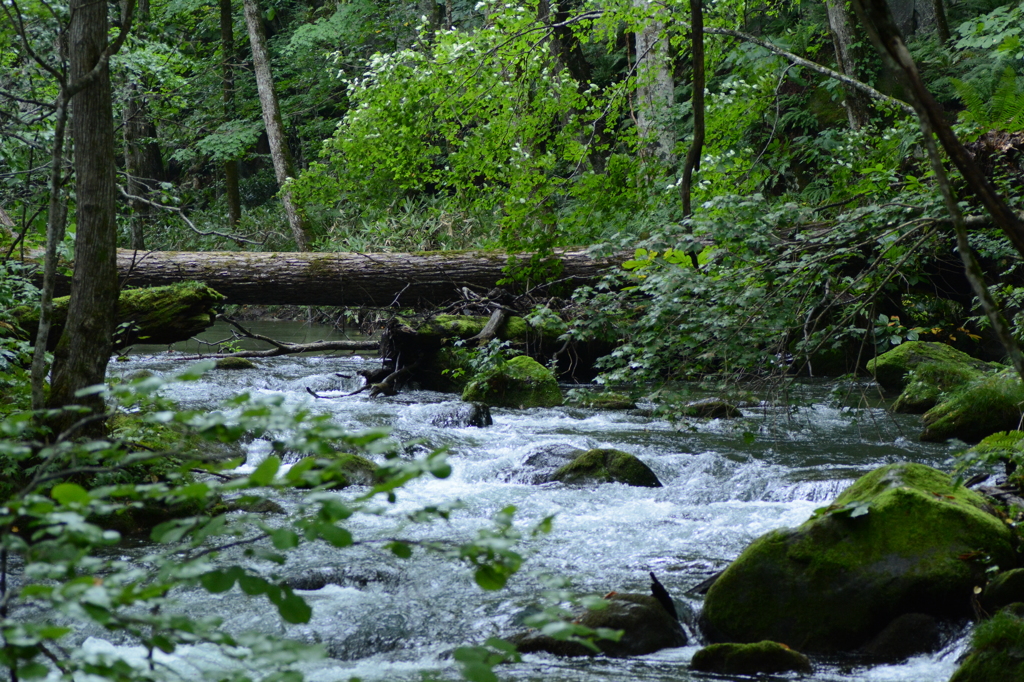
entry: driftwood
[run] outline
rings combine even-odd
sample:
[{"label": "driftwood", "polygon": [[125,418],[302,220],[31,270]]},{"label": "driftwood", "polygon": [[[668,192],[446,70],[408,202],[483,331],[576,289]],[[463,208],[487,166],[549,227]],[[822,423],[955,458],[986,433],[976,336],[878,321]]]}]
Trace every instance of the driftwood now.
[{"label": "driftwood", "polygon": [[[179,252],[136,251],[118,250],[117,264],[122,286],[156,286],[191,280],[204,282],[226,297],[226,303],[241,304],[373,307],[436,305],[459,298],[462,287],[488,292],[502,277],[509,258],[505,253],[480,251],[358,254],[354,253],[305,253]],[[581,250],[556,253],[563,267],[556,283],[568,291],[580,285],[594,282],[605,272],[626,260],[626,256],[595,260]]]}]

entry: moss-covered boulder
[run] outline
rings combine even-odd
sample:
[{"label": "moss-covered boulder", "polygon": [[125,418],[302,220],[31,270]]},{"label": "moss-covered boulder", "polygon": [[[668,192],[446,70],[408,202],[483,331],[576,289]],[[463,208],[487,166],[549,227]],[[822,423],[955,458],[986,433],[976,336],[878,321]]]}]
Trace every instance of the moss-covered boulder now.
[{"label": "moss-covered boulder", "polygon": [[891,407],[892,411],[900,413],[921,414],[935,406],[943,396],[984,377],[984,373],[969,365],[940,362],[922,364],[908,373],[906,386]]},{"label": "moss-covered boulder", "polygon": [[511,359],[497,370],[473,379],[468,383],[462,394],[462,400],[466,402],[481,402],[493,406],[522,408],[559,406],[563,404],[563,396],[552,371],[528,356],[518,356]]},{"label": "moss-covered boulder", "polygon": [[741,411],[733,404],[719,398],[706,398],[685,403],[680,409],[680,414],[686,417],[708,419],[722,419],[737,418],[742,416]]},{"label": "moss-covered boulder", "polygon": [[1024,603],[1024,568],[1015,568],[998,574],[985,587],[979,600],[982,607],[987,613],[992,614],[1013,603]]},{"label": "moss-covered boulder", "polygon": [[633,455],[614,449],[593,449],[581,453],[568,463],[558,468],[547,480],[558,481],[569,484],[587,484],[611,482],[617,482],[640,487],[662,487],[661,482],[649,467]]},{"label": "moss-covered boulder", "polygon": [[807,656],[791,649],[785,645],[769,640],[750,644],[728,643],[713,644],[698,650],[691,661],[691,668],[698,671],[729,675],[756,675],[761,673],[812,672],[812,666]]},{"label": "moss-covered boulder", "polygon": [[956,484],[945,474],[922,464],[887,465],[860,478],[833,502],[798,528],[775,530],[754,541],[708,590],[702,618],[709,636],[716,641],[755,642],[765,639],[786,643],[805,651],[831,652],[858,649],[902,613],[923,613],[941,617],[968,617],[974,586],[983,584],[987,561],[1005,567],[1016,562],[1011,531],[1001,520],[983,510],[987,503],[981,495]]},{"label": "moss-covered boulder", "polygon": [[[224,300],[224,296],[202,283],[196,282],[183,282],[172,285],[121,291],[118,303],[118,319],[125,331],[115,339],[119,348],[143,341],[152,344],[169,344],[189,339],[212,325],[216,315],[214,308]],[[69,297],[54,298],[54,319],[50,337],[50,346],[55,347],[66,319]],[[22,307],[12,311],[21,327],[33,338],[38,325],[38,309]]]},{"label": "moss-covered boulder", "polygon": [[247,358],[237,357],[218,358],[215,363],[215,369],[222,370],[237,370],[256,369],[256,364]]},{"label": "moss-covered boulder", "polygon": [[974,358],[945,344],[932,342],[910,341],[902,344],[867,362],[867,369],[886,390],[895,391],[904,389],[909,381],[908,374],[922,365],[937,363],[941,364],[962,366],[979,371],[991,370],[995,365]]},{"label": "moss-covered boulder", "polygon": [[316,473],[299,468],[301,472],[296,478],[290,471],[287,475],[292,478],[296,487],[309,487],[322,486],[333,489],[340,489],[355,485],[371,485],[377,483],[380,478],[380,474],[376,464],[362,456],[350,453],[340,452],[332,456],[319,459],[329,460],[329,464]]},{"label": "moss-covered boulder", "polygon": [[[600,639],[595,642],[605,656],[624,657],[645,655],[662,649],[685,646],[688,640],[680,624],[655,597],[645,594],[612,592],[607,598],[607,608],[587,610],[576,622],[591,629],[605,628],[624,631],[619,641]],[[532,631],[510,638],[521,653],[547,652],[563,656],[576,656],[595,655],[594,651],[576,642],[559,640],[536,631]]]},{"label": "moss-covered boulder", "polygon": [[628,395],[612,391],[598,391],[584,389],[571,391],[567,402],[571,405],[593,409],[626,410],[636,408],[636,401]]},{"label": "moss-covered boulder", "polygon": [[921,441],[940,442],[953,438],[968,442],[977,442],[996,432],[1016,429],[1020,425],[1024,403],[1024,384],[1016,374],[1003,372],[966,385],[946,400],[927,411],[923,417],[924,430],[920,436]]},{"label": "moss-covered boulder", "polygon": [[1024,604],[1018,603],[1010,606],[996,614],[993,618],[978,625],[973,633],[970,653],[948,682],[1007,682],[1011,680],[1024,680]]}]

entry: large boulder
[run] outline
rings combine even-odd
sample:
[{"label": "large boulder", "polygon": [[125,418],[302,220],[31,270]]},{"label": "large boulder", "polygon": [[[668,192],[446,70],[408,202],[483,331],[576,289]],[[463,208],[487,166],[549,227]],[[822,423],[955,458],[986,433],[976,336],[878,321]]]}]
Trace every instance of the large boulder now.
[{"label": "large boulder", "polygon": [[972,636],[972,647],[970,653],[948,682],[1007,682],[1011,680],[1024,680],[1024,604],[1016,603],[1002,610],[989,620],[978,625]]},{"label": "large boulder", "polygon": [[1016,562],[1011,530],[999,519],[983,510],[987,503],[981,495],[955,484],[948,475],[923,465],[903,463],[885,466],[862,477],[839,496],[832,505],[819,511],[799,528],[775,530],[754,541],[708,590],[702,618],[708,634],[714,641],[755,642],[769,639],[814,652],[851,651],[865,644],[899,615],[920,612],[940,617],[968,617],[974,586],[983,584],[987,562],[1005,567]]},{"label": "large boulder", "polygon": [[938,363],[966,367],[980,372],[992,369],[995,365],[974,358],[947,345],[933,342],[908,341],[867,362],[867,368],[882,387],[889,391],[903,390],[909,382],[908,374],[922,365]]},{"label": "large boulder", "polygon": [[468,402],[481,402],[494,406],[520,408],[559,406],[563,404],[563,396],[552,371],[528,356],[522,355],[508,360],[501,368],[471,380],[463,392],[462,400]]},{"label": "large boulder", "polygon": [[[576,622],[591,629],[605,628],[624,631],[619,641],[600,639],[595,642],[605,656],[624,657],[645,655],[662,649],[685,646],[687,642],[686,634],[680,624],[654,596],[644,594],[618,592],[607,595],[607,608],[587,610]],[[560,640],[537,631],[533,631],[511,638],[521,654],[542,651],[562,656],[575,656],[594,655],[594,651],[577,642]]]},{"label": "large boulder", "polygon": [[1016,374],[1004,372],[973,382],[955,393],[950,398],[927,411],[923,416],[924,430],[920,436],[921,441],[942,442],[952,437],[967,442],[977,442],[996,432],[1016,429],[1020,425],[1024,400],[1024,384]]},{"label": "large boulder", "polygon": [[449,428],[484,427],[491,426],[493,421],[489,406],[481,402],[452,402],[441,404],[429,418],[430,425]]},{"label": "large boulder", "polygon": [[967,364],[959,363],[935,362],[922,364],[908,373],[906,386],[891,407],[892,411],[900,413],[919,414],[926,412],[940,402],[944,395],[950,393],[984,377],[986,374]]},{"label": "large boulder", "polygon": [[633,455],[614,449],[594,449],[579,453],[569,462],[558,468],[547,480],[558,481],[569,484],[586,484],[616,482],[639,487],[662,487],[661,482],[649,467]]},{"label": "large boulder", "polygon": [[774,674],[793,671],[807,673],[812,672],[812,666],[807,656],[776,642],[764,641],[750,644],[726,643],[713,644],[698,650],[691,661],[691,668],[698,671],[729,675],[756,675],[762,673]]}]

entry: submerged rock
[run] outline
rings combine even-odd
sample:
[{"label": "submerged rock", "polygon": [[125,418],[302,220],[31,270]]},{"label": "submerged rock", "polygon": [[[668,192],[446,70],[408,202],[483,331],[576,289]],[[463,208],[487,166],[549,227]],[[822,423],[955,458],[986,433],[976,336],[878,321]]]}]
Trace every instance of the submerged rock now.
[{"label": "submerged rock", "polygon": [[459,402],[457,403],[446,403],[439,406],[438,411],[429,418],[429,422],[435,426],[451,428],[478,427],[492,426],[493,422],[489,406],[481,402]]},{"label": "submerged rock", "polygon": [[948,682],[1007,682],[1011,680],[1024,680],[1024,604],[1016,603],[1002,610],[989,620],[979,624],[972,635],[972,646],[969,654]]},{"label": "submerged rock", "polygon": [[924,414],[923,421],[925,428],[920,437],[921,441],[941,442],[953,437],[966,442],[977,442],[994,433],[1018,428],[1022,417],[1021,406],[1024,402],[1024,384],[1017,375],[1009,373],[1001,373],[969,384],[954,394],[947,400],[930,409]]},{"label": "submerged rock", "polygon": [[571,396],[567,403],[576,406],[594,409],[621,410],[636,409],[636,401],[626,394],[609,391],[576,390],[570,392]]},{"label": "submerged rock", "polygon": [[921,464],[893,464],[868,473],[843,492],[830,507],[820,510],[799,528],[775,530],[754,541],[710,587],[704,604],[703,623],[712,640],[750,643],[766,640],[793,643],[806,651],[833,652],[860,648],[901,614],[924,613],[939,617],[969,617],[973,586],[984,583],[985,559],[997,565],[1013,565],[1016,559],[1009,527],[985,510],[986,502],[982,496],[954,483],[948,475]]},{"label": "submerged rock", "polygon": [[[605,628],[624,631],[619,642],[603,639],[594,641],[603,654],[613,657],[624,657],[645,655],[662,649],[685,646],[687,642],[686,634],[680,624],[655,597],[646,594],[632,593],[612,593],[606,597],[608,604],[606,608],[598,610],[588,610],[575,622],[592,629]],[[510,639],[521,653],[547,652],[562,656],[579,656],[594,655],[594,651],[577,642],[559,640],[536,631],[531,631]]]},{"label": "submerged rock", "polygon": [[583,484],[617,482],[640,487],[662,487],[661,482],[649,467],[633,455],[614,449],[593,449],[576,455],[572,461],[559,467],[547,480],[558,481],[569,484]]},{"label": "submerged rock", "polygon": [[680,408],[681,415],[694,418],[717,419],[737,418],[742,416],[741,411],[734,405],[724,400],[717,398],[706,398],[687,403]]},{"label": "submerged rock", "polygon": [[922,365],[937,363],[965,367],[979,372],[989,370],[998,366],[974,358],[945,344],[919,341],[908,341],[867,362],[867,368],[883,388],[890,391],[903,390],[909,382],[908,374]]},{"label": "submerged rock", "polygon": [[472,379],[463,391],[462,399],[467,402],[484,402],[493,406],[522,408],[559,406],[563,404],[563,398],[553,372],[528,356],[523,355],[512,358],[499,370],[490,374]]},{"label": "submerged rock", "polygon": [[730,675],[756,675],[760,673],[811,672],[812,667],[808,657],[782,644],[770,641],[762,641],[753,644],[723,643],[710,645],[698,651],[691,660],[691,669],[699,671]]}]

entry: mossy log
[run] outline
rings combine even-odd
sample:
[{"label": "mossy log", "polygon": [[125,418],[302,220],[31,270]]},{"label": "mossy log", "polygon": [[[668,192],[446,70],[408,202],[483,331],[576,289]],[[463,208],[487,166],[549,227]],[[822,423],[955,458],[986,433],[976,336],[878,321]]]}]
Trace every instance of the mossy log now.
[{"label": "mossy log", "polygon": [[[189,339],[212,325],[216,315],[214,308],[223,302],[224,296],[207,286],[197,282],[182,282],[174,285],[121,291],[118,303],[118,320],[123,326],[116,339],[117,346],[122,347],[143,341],[152,344],[169,344]],[[66,319],[69,297],[54,298],[54,318],[48,346],[51,351],[55,347]],[[33,339],[38,325],[38,309],[22,307],[13,311],[20,327]]]},{"label": "mossy log", "polygon": [[[119,250],[117,257],[118,271],[123,284],[134,286],[161,286],[192,280],[204,282],[224,295],[230,304],[361,306],[373,307],[434,305],[459,298],[459,291],[463,286],[486,291],[506,276],[503,271],[509,260],[508,253],[493,251],[462,251],[395,253],[168,252]],[[627,258],[594,259],[582,250],[566,250],[554,254],[561,263],[560,284],[566,289],[594,282],[605,272]]]}]

